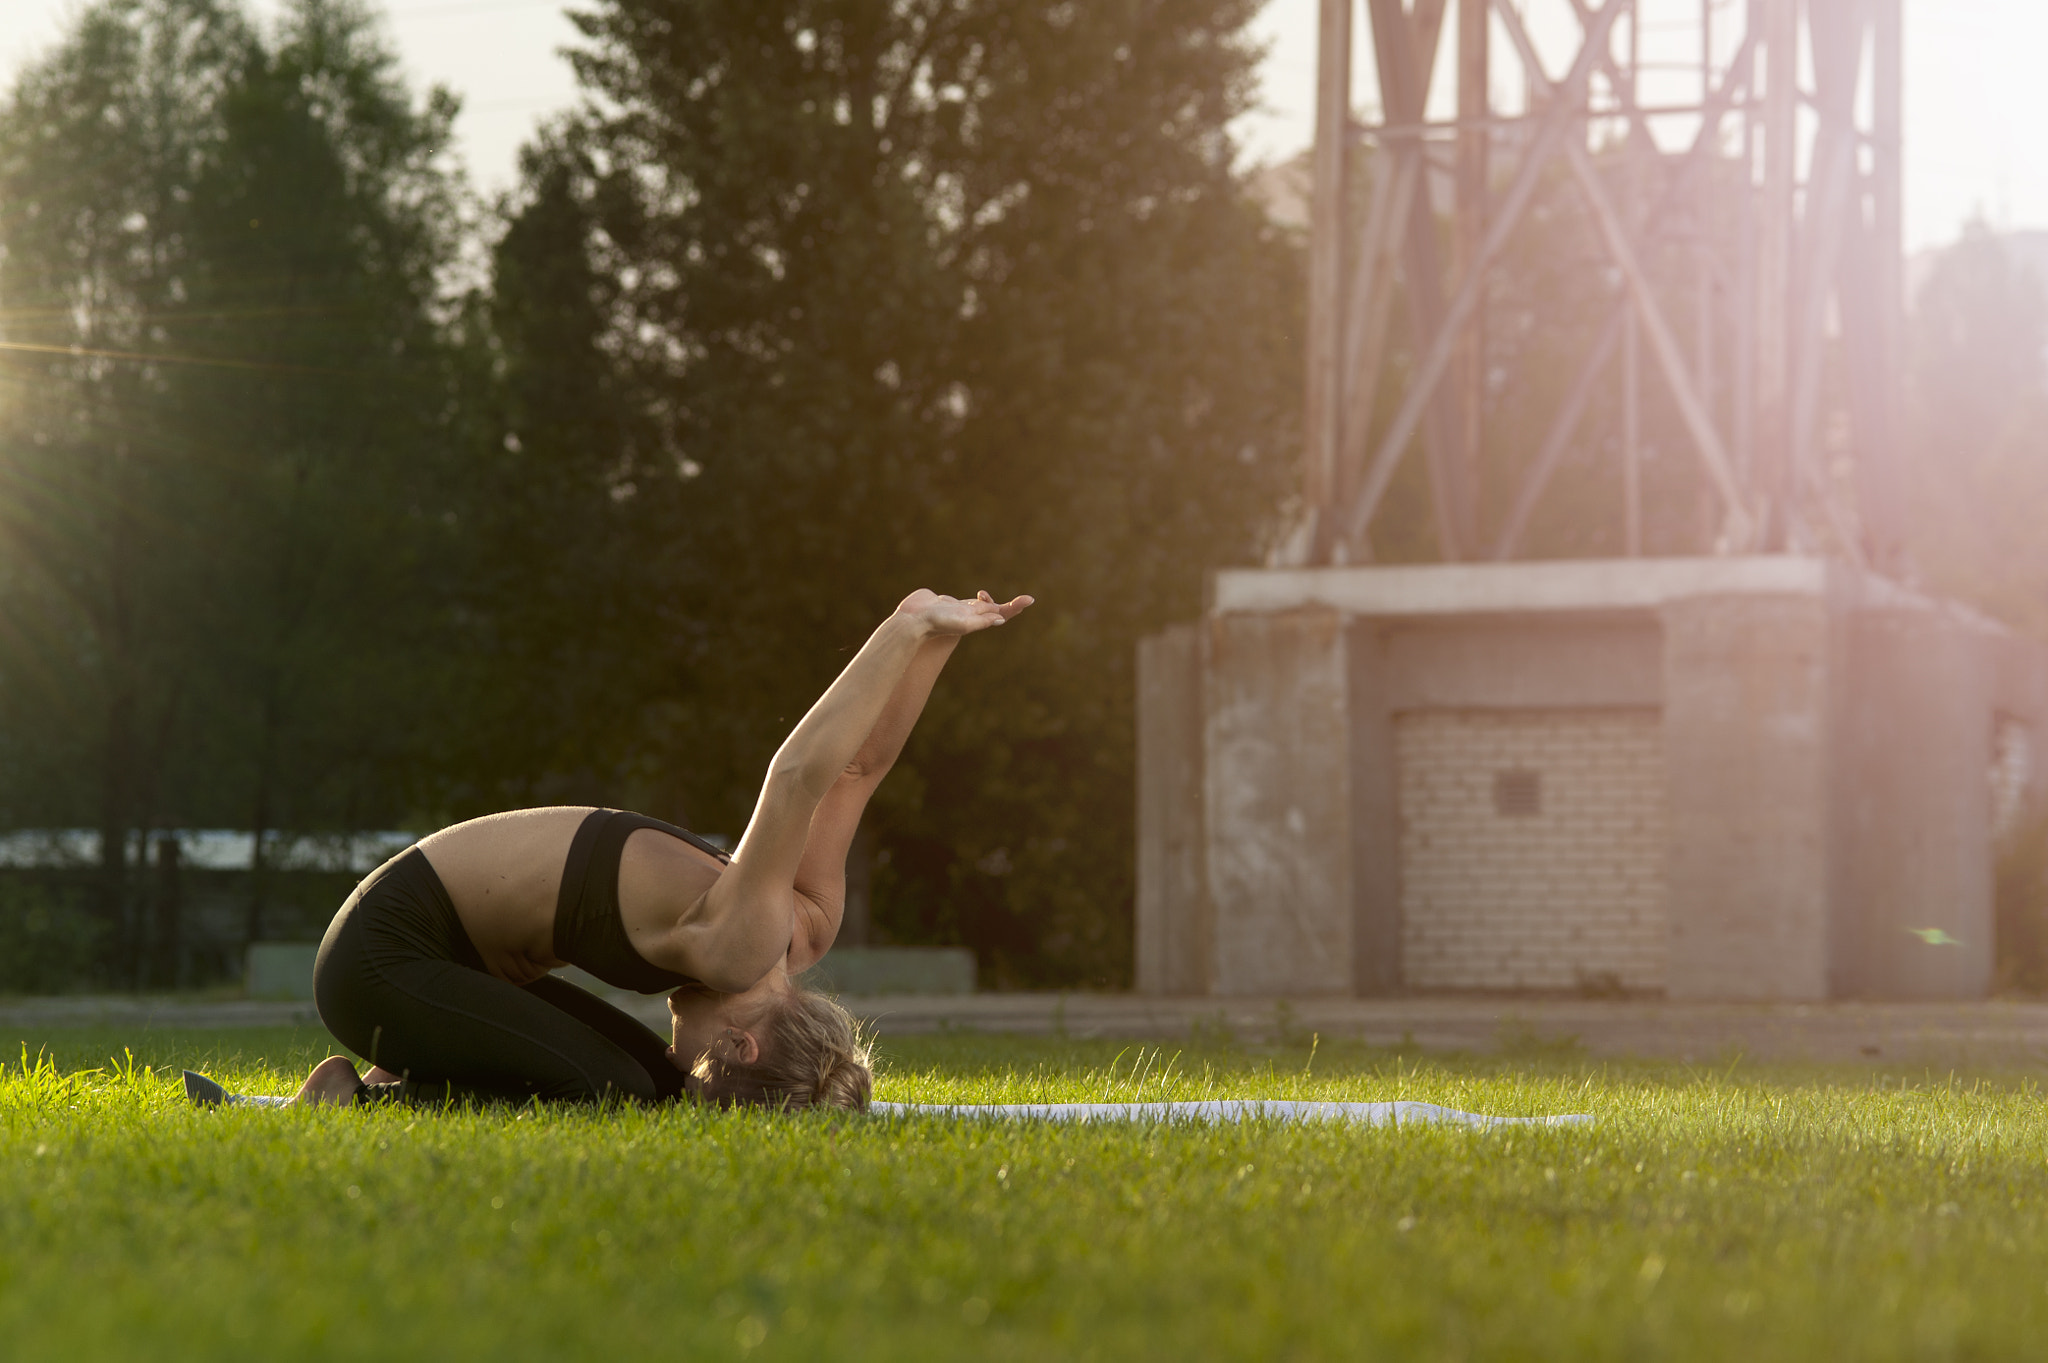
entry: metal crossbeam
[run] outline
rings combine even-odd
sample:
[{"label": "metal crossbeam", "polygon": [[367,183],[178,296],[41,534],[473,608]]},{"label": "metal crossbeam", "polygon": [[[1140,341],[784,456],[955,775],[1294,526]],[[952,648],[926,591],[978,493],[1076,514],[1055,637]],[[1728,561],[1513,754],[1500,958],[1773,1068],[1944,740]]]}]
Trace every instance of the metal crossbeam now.
[{"label": "metal crossbeam", "polygon": [[[1620,420],[1619,539],[1630,550],[1699,552],[1645,518],[1642,437],[1673,419],[1723,509],[1712,548],[1819,548],[1898,571],[1904,551],[1893,435],[1902,313],[1898,195],[1900,0],[1753,0],[1728,34],[1709,0],[1700,0],[1697,65],[1644,59],[1638,14],[1649,5],[1666,21],[1675,0],[1324,0],[1327,34],[1335,7],[1365,4],[1386,110],[1378,125],[1332,132],[1379,146],[1381,166],[1353,259],[1325,251],[1310,309],[1332,385],[1311,421],[1313,534],[1295,537],[1299,562],[1371,554],[1368,536],[1403,457],[1423,437],[1439,552],[1446,558],[1520,553],[1536,506],[1610,376],[1619,388],[1595,430]],[[1514,431],[1485,432],[1487,403],[1524,380],[1488,354],[1490,285],[1553,167],[1562,167],[1587,213],[1608,272],[1587,287],[1622,290],[1530,456],[1516,457]],[[1547,77],[1523,16],[1544,6],[1583,34],[1563,79]],[[1486,85],[1489,34],[1506,35],[1529,96],[1519,114],[1494,108]],[[1456,34],[1457,119],[1424,117],[1438,35]],[[1486,531],[1481,471],[1505,463],[1520,470],[1496,530]],[[1855,504],[1821,457],[1820,431],[1852,431]],[[1652,141],[1650,120],[1673,113],[1700,119],[1690,148],[1666,155]],[[1669,405],[1642,405],[1631,336],[1639,338]],[[1451,172],[1456,189],[1447,222],[1428,190],[1431,169]],[[1596,167],[1591,139],[1601,127],[1626,129],[1626,144]],[[1699,71],[1698,103],[1670,100],[1670,71]],[[1337,157],[1321,156],[1316,193],[1341,189]],[[1731,156],[1721,138],[1728,114],[1742,117],[1741,155]],[[1384,430],[1377,414],[1393,374],[1405,382]],[[1504,186],[1489,185],[1486,166],[1505,151],[1514,163]],[[1455,162],[1430,167],[1426,140],[1450,139]],[[1397,302],[1408,316],[1406,364],[1391,329]],[[1321,66],[1324,81],[1349,80],[1349,52]],[[1659,248],[1679,221],[1693,223],[1677,255]],[[1812,92],[1795,88],[1804,50],[1811,51]],[[1661,80],[1667,97],[1654,105],[1642,97]],[[1438,239],[1450,241],[1450,273],[1439,258]],[[1802,101],[1818,116],[1802,127]]]},{"label": "metal crossbeam", "polygon": [[[1437,329],[1426,358],[1411,379],[1408,393],[1377,453],[1346,522],[1347,537],[1361,536],[1379,504],[1395,468],[1457,343],[1457,331],[1479,305],[1487,268],[1503,249],[1534,194],[1544,169],[1573,126],[1579,100],[1597,55],[1593,42],[1587,43],[1561,87],[1550,87],[1553,98],[1539,123],[1536,137],[1467,276]],[[1604,37],[1616,17],[1632,0],[1609,0],[1596,18],[1591,38]]]},{"label": "metal crossbeam", "polygon": [[[1529,464],[1491,554],[1496,561],[1514,557],[1535,505],[1558,466],[1588,402],[1601,369],[1608,363],[1622,338],[1630,304],[1625,298],[1610,316],[1562,403],[1536,458]],[[1698,179],[1707,164],[1722,120],[1735,106],[1735,95],[1746,90],[1746,60],[1753,46],[1753,36],[1743,39],[1725,78],[1705,102],[1700,127],[1678,170],[1637,231],[1653,233]]]}]

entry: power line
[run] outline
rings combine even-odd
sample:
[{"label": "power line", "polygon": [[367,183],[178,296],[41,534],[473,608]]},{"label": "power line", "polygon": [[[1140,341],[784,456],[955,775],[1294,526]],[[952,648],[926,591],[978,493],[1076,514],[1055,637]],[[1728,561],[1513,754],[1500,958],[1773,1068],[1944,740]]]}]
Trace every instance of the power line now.
[{"label": "power line", "polygon": [[421,6],[392,6],[388,11],[388,19],[394,25],[415,20],[549,8],[564,10],[568,7],[564,0],[453,0],[453,3],[440,3]]}]

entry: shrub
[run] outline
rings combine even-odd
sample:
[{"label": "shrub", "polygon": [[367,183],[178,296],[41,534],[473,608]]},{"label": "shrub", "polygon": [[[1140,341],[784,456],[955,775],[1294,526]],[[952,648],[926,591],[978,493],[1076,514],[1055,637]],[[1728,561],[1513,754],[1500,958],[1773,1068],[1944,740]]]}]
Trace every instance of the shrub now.
[{"label": "shrub", "polygon": [[41,879],[14,873],[0,875],[0,993],[59,993],[84,988],[94,984],[106,925],[87,910],[79,887],[58,886]]}]

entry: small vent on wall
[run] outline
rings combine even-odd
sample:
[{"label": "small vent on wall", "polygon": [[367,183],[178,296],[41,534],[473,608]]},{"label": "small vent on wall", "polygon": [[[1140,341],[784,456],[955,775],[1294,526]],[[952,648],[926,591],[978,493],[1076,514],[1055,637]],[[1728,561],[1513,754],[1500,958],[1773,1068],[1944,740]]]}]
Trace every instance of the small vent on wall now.
[{"label": "small vent on wall", "polygon": [[1497,771],[1494,778],[1493,797],[1496,814],[1507,817],[1523,817],[1539,815],[1541,811],[1541,776],[1539,772],[1527,769],[1507,769]]}]

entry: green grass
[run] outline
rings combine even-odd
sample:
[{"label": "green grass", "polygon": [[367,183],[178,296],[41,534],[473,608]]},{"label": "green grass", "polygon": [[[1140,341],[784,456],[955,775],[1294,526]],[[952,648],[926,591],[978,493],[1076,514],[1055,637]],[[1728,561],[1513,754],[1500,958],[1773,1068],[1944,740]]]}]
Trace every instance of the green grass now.
[{"label": "green grass", "polygon": [[1162,1047],[946,1036],[887,1042],[880,1097],[920,1102],[1206,1097],[1411,1098],[1502,1114],[1591,1111],[1593,1129],[1511,1130],[1016,1125],[667,1111],[193,1111],[171,1082],[186,1063],[253,1090],[285,1091],[328,1046],[315,1031],[138,1034],[65,1032],[26,1039],[30,1062],[0,1078],[0,1355],[22,1358],[659,1358],[920,1359],[1216,1358],[1923,1359],[2037,1356],[2048,1343],[2048,1137],[2033,1086],[2014,1076],[1973,1078],[1753,1067],[1605,1066],[1558,1047],[1489,1058],[1450,1058],[1325,1046],[1253,1050],[1213,1037]]}]

